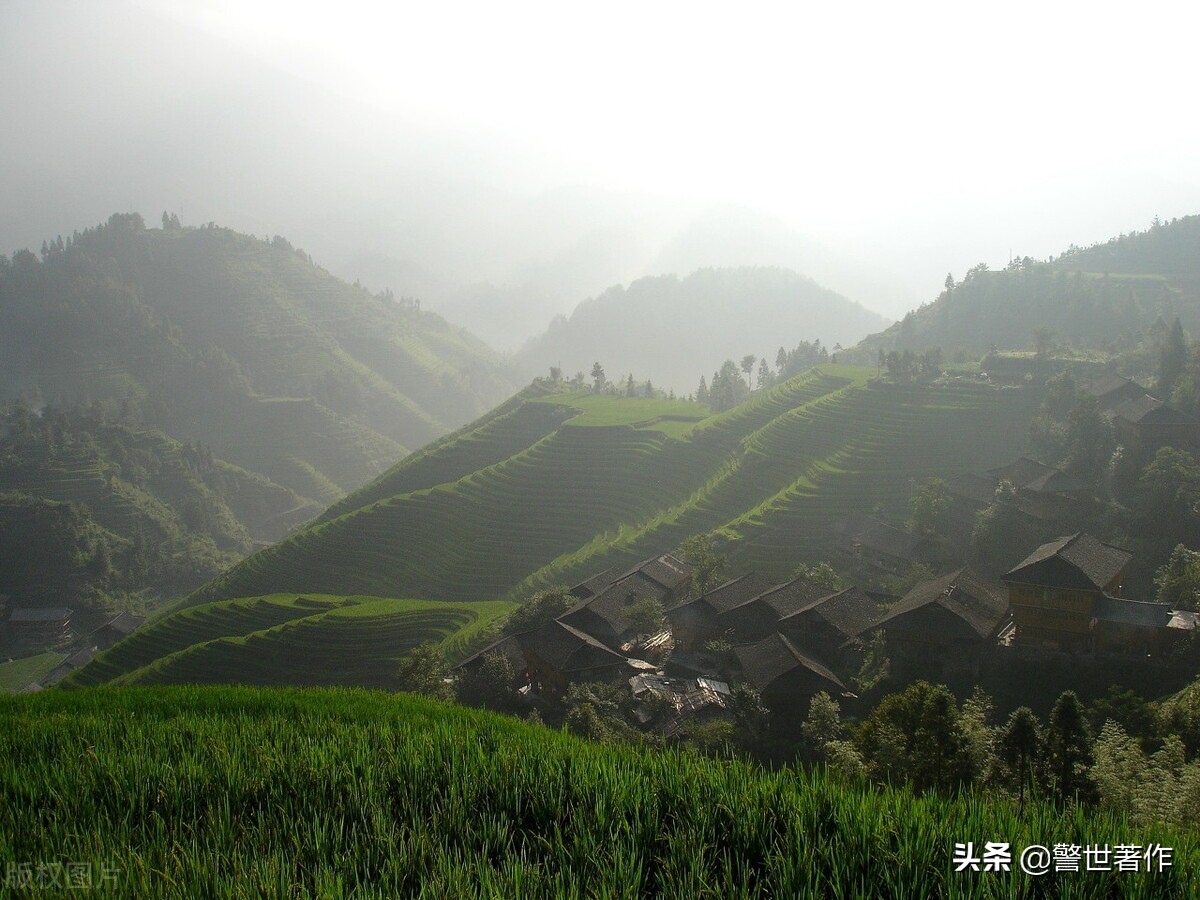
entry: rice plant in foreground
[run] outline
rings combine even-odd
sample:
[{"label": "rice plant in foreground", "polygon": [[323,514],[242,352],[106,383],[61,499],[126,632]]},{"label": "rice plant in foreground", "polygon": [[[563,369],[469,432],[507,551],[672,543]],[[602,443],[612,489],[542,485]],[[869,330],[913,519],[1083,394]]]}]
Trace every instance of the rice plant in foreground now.
[{"label": "rice plant in foreground", "polygon": [[[916,797],[901,791],[840,786],[819,773],[774,772],[688,754],[599,745],[502,717],[407,697],[361,691],[173,688],[62,691],[0,700],[0,878],[7,865],[84,862],[113,876],[99,887],[109,895],[136,897],[348,896],[677,897],[1190,897],[1200,893],[1195,835],[1133,828],[1121,818],[966,798]],[[1163,873],[1066,873],[1034,877],[1012,872],[953,872],[954,843],[990,841],[1013,844],[1163,843],[1175,849],[1174,865]]]}]

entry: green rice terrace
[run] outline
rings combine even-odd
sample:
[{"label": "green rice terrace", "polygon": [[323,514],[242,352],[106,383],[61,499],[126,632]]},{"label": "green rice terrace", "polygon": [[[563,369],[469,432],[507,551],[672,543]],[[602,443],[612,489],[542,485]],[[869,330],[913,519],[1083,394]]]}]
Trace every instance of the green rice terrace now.
[{"label": "green rice terrace", "polygon": [[[105,895],[125,897],[732,897],[941,897],[1184,898],[1200,894],[1200,851],[1194,834],[1135,827],[1116,815],[963,795],[955,798],[837,783],[819,771],[765,770],[742,762],[590,742],[508,718],[413,697],[358,690],[170,687],[57,691],[0,700],[0,858],[49,866],[82,863]],[[1054,872],[1036,877],[1019,871],[955,872],[955,843],[1004,841],[1019,849],[1033,844],[1162,845],[1174,850],[1172,865],[1161,872]]]},{"label": "green rice terrace", "polygon": [[722,414],[711,415],[705,405],[596,395],[524,393],[475,425],[409,458],[306,529],[239,564],[189,598],[195,603],[281,591],[404,596],[452,601],[520,598],[539,585],[568,580],[674,547],[689,534],[720,530],[734,565],[754,565],[768,575],[786,576],[799,561],[816,562],[829,552],[834,522],[852,512],[869,512],[878,505],[903,516],[914,481],[995,466],[1022,453],[1027,427],[1040,398],[1034,389],[1004,389],[968,382],[895,385],[873,380],[874,369],[827,365],[785,382]]},{"label": "green rice terrace", "polygon": [[334,685],[395,688],[397,662],[408,650],[426,641],[439,641],[448,653],[461,655],[468,642],[484,627],[513,608],[513,604],[501,601],[454,604],[430,601],[354,597],[276,595],[232,600],[185,609],[144,627],[70,676],[63,684],[71,688],[108,682],[123,684],[233,683],[263,685]]}]

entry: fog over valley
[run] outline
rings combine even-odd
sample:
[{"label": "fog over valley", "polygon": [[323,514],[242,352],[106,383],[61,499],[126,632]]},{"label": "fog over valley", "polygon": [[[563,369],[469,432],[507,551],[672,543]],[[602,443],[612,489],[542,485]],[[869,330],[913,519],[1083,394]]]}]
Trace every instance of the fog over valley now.
[{"label": "fog over valley", "polygon": [[[1133,127],[1170,101],[1138,90],[1149,81],[1169,84],[1179,58],[1158,51],[1140,67],[1138,34],[1158,28],[1155,14],[1126,34],[1103,13],[1073,19],[1070,40],[1052,39],[1065,14],[1052,12],[1039,28],[1020,29],[1017,15],[983,19],[965,11],[908,22],[882,6],[860,21],[843,12],[773,14],[759,6],[733,24],[709,9],[664,4],[649,13],[619,4],[597,15],[539,4],[507,16],[480,6],[460,18],[444,10],[405,6],[384,14],[363,5],[171,3],[18,2],[1,10],[6,126],[1,134],[0,247],[10,251],[102,221],[113,211],[176,212],[185,224],[215,223],[255,234],[282,234],[340,277],[420,300],[500,350],[513,351],[586,298],[652,273],[686,275],[703,266],[783,265],[893,320],[936,295],[946,271],[1007,263],[1009,254],[1043,256],[1192,210],[1200,198],[1191,119],[1174,117],[1178,134],[1149,148],[1123,127],[1093,141],[1091,121],[1122,109]],[[1107,61],[1120,37],[1123,76],[1112,91],[1031,92],[1032,68],[1079,78]],[[1156,40],[1172,42],[1183,29],[1155,30]],[[852,39],[833,52],[825,36]],[[1028,63],[1011,66],[1014,46]]]}]

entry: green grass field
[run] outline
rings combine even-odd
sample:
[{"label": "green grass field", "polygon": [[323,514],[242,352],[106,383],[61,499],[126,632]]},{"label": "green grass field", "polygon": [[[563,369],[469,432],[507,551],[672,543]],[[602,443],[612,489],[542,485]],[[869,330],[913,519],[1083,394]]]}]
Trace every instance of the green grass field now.
[{"label": "green grass field", "polygon": [[[690,535],[719,529],[729,536],[732,562],[785,576],[798,562],[815,562],[829,555],[833,523],[850,512],[868,512],[881,504],[902,519],[914,482],[1003,464],[1023,453],[1027,426],[1040,398],[1036,390],[1003,390],[972,384],[891,386],[871,381],[872,369],[825,365],[784,383],[723,414],[703,416],[706,408],[689,403],[575,394],[529,397],[456,437],[411,458],[337,508],[337,514],[248,559],[192,596],[191,603],[280,591],[420,597],[450,601],[519,598],[538,586],[585,576],[613,564],[672,549]],[[568,419],[552,412],[575,411]]]},{"label": "green grass field", "polygon": [[[0,860],[37,865],[88,863],[113,897],[572,897],[1188,898],[1200,893],[1197,835],[1134,827],[1119,817],[968,797],[916,797],[902,790],[840,786],[818,773],[775,771],[683,753],[594,744],[508,718],[410,697],[365,691],[179,687],[86,690],[0,698]],[[955,842],[1005,841],[1020,849],[1030,844],[1162,844],[1175,849],[1174,865],[1163,873],[954,873],[952,861]]]},{"label": "green grass field", "polygon": [[440,642],[450,657],[460,656],[478,631],[514,607],[503,601],[454,604],[431,601],[354,597],[274,595],[228,601],[187,608],[149,624],[69,677],[63,685],[73,687],[103,684],[185,684],[336,685],[394,688],[397,662],[409,649],[425,641]]}]

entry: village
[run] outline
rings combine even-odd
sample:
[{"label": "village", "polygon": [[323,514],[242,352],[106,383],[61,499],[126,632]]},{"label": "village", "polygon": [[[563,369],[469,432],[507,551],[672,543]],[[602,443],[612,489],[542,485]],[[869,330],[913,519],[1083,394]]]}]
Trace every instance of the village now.
[{"label": "village", "polygon": [[[783,732],[798,730],[813,697],[823,691],[852,710],[878,698],[878,682],[892,692],[920,679],[949,685],[964,697],[976,686],[984,686],[1003,708],[1027,704],[1046,709],[1064,689],[1095,698],[1116,683],[1149,695],[1176,689],[1196,677],[1197,612],[1127,595],[1127,584],[1134,553],[1079,531],[1028,544],[1020,563],[995,576],[963,564],[978,515],[1004,493],[1020,534],[1036,535],[1063,522],[1086,520],[1096,501],[1086,481],[1026,456],[986,472],[962,474],[946,481],[949,504],[945,535],[923,534],[864,513],[847,516],[833,526],[837,567],[894,576],[913,571],[944,572],[897,593],[854,586],[836,588],[807,572],[780,584],[749,571],[697,592],[692,567],[677,550],[595,575],[569,589],[575,605],[553,620],[492,643],[459,664],[463,673],[478,668],[490,653],[506,657],[515,676],[512,690],[531,705],[555,701],[574,683],[599,681],[627,685],[637,726],[672,736],[688,722],[731,717],[730,696],[736,684],[753,686]],[[1084,387],[1125,446],[1150,454],[1163,447],[1200,448],[1200,423],[1149,395],[1140,384],[1114,374]],[[646,603],[661,610],[657,627],[646,630]]]},{"label": "village", "polygon": [[[624,571],[607,571],[570,588],[576,604],[566,613],[534,629],[500,639],[459,664],[464,672],[480,666],[490,653],[505,656],[516,676],[511,689],[530,703],[558,698],[574,683],[599,681],[629,685],[638,724],[673,736],[686,721],[728,716],[731,684],[753,685],[783,731],[800,727],[814,695],[822,691],[845,702],[855,700],[854,682],[873,652],[881,650],[889,662],[892,688],[919,679],[964,686],[1001,675],[1021,683],[1041,664],[1069,663],[1076,676],[1087,671],[1187,681],[1195,674],[1196,613],[1123,596],[1123,580],[1133,554],[1080,532],[1036,547],[1024,561],[995,581],[965,567],[920,584],[900,598],[854,587],[834,591],[803,576],[774,586],[754,573],[743,574],[697,596],[688,596],[693,567],[672,553],[650,558]],[[641,631],[628,613],[650,598],[664,607],[663,628],[650,635]],[[1055,694],[1078,685],[1069,678],[1043,687]]]}]

